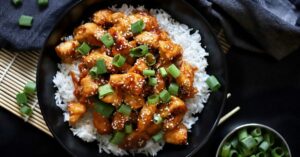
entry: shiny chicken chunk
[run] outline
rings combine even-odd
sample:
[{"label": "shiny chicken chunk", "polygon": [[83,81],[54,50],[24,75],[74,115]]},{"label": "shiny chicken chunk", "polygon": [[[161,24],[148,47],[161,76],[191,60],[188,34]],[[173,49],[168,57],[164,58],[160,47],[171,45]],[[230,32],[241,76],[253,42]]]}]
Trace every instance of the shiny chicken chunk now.
[{"label": "shiny chicken chunk", "polygon": [[94,112],[93,115],[93,123],[95,128],[96,128],[98,133],[102,135],[105,134],[110,134],[112,131],[112,127],[110,122],[109,119],[100,114],[96,112]]},{"label": "shiny chicken chunk", "polygon": [[99,26],[94,23],[86,23],[82,25],[81,25],[75,29],[74,33],[74,39],[80,42],[86,42],[92,45],[96,46],[100,46],[102,43],[96,38],[103,35],[101,34],[104,34],[104,30]]},{"label": "shiny chicken chunk", "polygon": [[183,145],[187,144],[187,128],[182,124],[181,124],[176,127],[176,128],[172,130],[166,131],[164,135],[164,139],[166,142],[167,143],[178,145]]},{"label": "shiny chicken chunk", "polygon": [[70,115],[69,118],[69,123],[72,125],[76,124],[76,123],[83,115],[86,111],[86,107],[85,105],[78,102],[71,102],[70,104],[69,102],[67,109]]},{"label": "shiny chicken chunk", "polygon": [[79,42],[75,40],[68,40],[70,41],[66,41],[61,43],[57,46],[56,46],[55,50],[57,54],[62,60],[63,62],[70,63],[75,59],[76,53],[76,49],[79,45]]},{"label": "shiny chicken chunk", "polygon": [[182,51],[181,45],[180,47],[179,45],[174,43],[171,41],[159,41],[159,49],[160,57],[161,55],[162,59],[167,60],[172,60],[177,57],[181,55]]},{"label": "shiny chicken chunk", "polygon": [[177,84],[178,83],[182,90],[181,90],[183,94],[187,97],[192,97],[197,91],[194,87],[193,85],[194,81],[194,75],[197,68],[196,68],[184,61],[181,65],[180,68],[180,75],[176,80]]},{"label": "shiny chicken chunk", "polygon": [[97,94],[98,86],[98,85],[90,75],[87,75],[87,76],[81,79],[80,84],[80,85],[82,89],[81,94],[83,97],[87,97]]},{"label": "shiny chicken chunk", "polygon": [[105,10],[100,10],[94,13],[93,16],[93,22],[99,25],[105,25],[107,23],[113,21],[111,20],[111,16],[113,13],[114,12],[108,9],[103,9]]},{"label": "shiny chicken chunk", "polygon": [[143,87],[145,83],[144,77],[139,74],[133,73],[127,72],[129,73],[123,74],[112,74],[110,77],[109,81],[110,85],[117,88],[118,87],[122,88],[125,92],[128,92],[134,95],[139,95],[142,93],[143,89]]}]

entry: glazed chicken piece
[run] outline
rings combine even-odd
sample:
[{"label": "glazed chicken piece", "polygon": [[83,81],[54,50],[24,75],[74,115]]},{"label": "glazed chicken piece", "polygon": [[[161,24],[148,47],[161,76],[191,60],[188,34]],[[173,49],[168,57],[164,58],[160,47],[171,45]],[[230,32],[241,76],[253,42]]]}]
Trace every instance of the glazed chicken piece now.
[{"label": "glazed chicken piece", "polygon": [[93,16],[92,21],[97,24],[99,25],[103,25],[102,26],[106,24],[107,23],[108,23],[112,22],[111,17],[113,13],[113,11],[108,9],[102,9],[104,10],[100,10],[94,13]]},{"label": "glazed chicken piece", "polygon": [[103,102],[112,104],[114,106],[119,106],[122,102],[122,95],[120,89],[116,88],[115,88],[113,93],[105,96],[100,100],[103,101]]},{"label": "glazed chicken piece", "polygon": [[78,102],[70,102],[68,105],[67,109],[69,113],[69,122],[71,125],[75,125],[77,121],[81,118],[86,111],[86,107],[85,105]]},{"label": "glazed chicken piece", "polygon": [[111,124],[113,129],[117,131],[122,131],[124,129],[125,125],[125,123],[129,121],[129,116],[127,116],[119,112],[115,112],[112,119],[112,124]]},{"label": "glazed chicken piece", "polygon": [[149,136],[152,136],[156,134],[162,130],[162,123],[158,124],[152,123],[146,130],[146,131]]},{"label": "glazed chicken piece", "polygon": [[138,109],[144,106],[145,105],[145,101],[143,97],[139,95],[133,95],[129,93],[125,92],[124,95],[124,102],[130,106],[131,106],[132,109]]},{"label": "glazed chicken piece", "polygon": [[141,58],[139,58],[134,65],[134,66],[131,67],[128,72],[134,72],[132,73],[142,74],[143,70],[145,70],[149,68],[147,64],[146,63],[145,59]]},{"label": "glazed chicken piece", "polygon": [[135,131],[133,132],[127,136],[125,138],[123,141],[119,146],[122,148],[127,150],[132,149],[140,148],[145,146],[147,141],[151,138],[146,134],[148,133],[144,132],[141,132]]},{"label": "glazed chicken piece", "polygon": [[96,112],[93,112],[93,122],[94,126],[97,130],[98,133],[102,135],[106,134],[110,134],[112,131],[112,127],[110,122],[109,119],[100,114]]},{"label": "glazed chicken piece", "polygon": [[75,59],[76,53],[76,49],[79,45],[79,42],[75,40],[68,40],[70,41],[61,42],[57,47],[56,45],[55,50],[57,54],[62,60],[62,62],[66,63],[70,63]]},{"label": "glazed chicken piece", "polygon": [[100,49],[95,49],[97,50],[93,50],[89,55],[83,57],[83,62],[86,66],[87,68],[91,68],[95,66],[97,61],[101,59],[103,59],[105,61],[106,67],[109,73],[115,73],[119,71],[123,72],[127,72],[130,68],[131,66],[125,63],[122,67],[118,68],[119,67],[116,67],[112,64],[113,58],[105,54],[105,52]]},{"label": "glazed chicken piece", "polygon": [[145,80],[143,76],[142,75],[130,72],[123,74],[111,74],[109,81],[110,85],[116,88],[120,87],[124,91],[125,91],[134,95],[139,95],[142,93],[144,84],[145,84]]},{"label": "glazed chicken piece", "polygon": [[183,145],[187,144],[187,128],[182,123],[178,125],[175,129],[166,131],[164,135],[164,139],[166,142],[167,143],[178,145]]},{"label": "glazed chicken piece", "polygon": [[187,112],[187,108],[185,104],[180,98],[173,96],[171,96],[171,99],[169,103],[167,104],[162,105],[160,109],[159,110],[161,117],[165,119],[164,122],[163,126],[164,130],[170,130],[174,129],[177,125],[181,123],[186,112]]},{"label": "glazed chicken piece", "polygon": [[165,89],[165,82],[163,78],[160,73],[157,73],[156,75],[157,83],[154,87],[154,93],[158,94],[159,93],[163,90]]},{"label": "glazed chicken piece", "polygon": [[105,32],[101,27],[94,23],[86,23],[82,25],[81,25],[75,29],[73,35],[74,35],[74,39],[79,41],[80,42],[86,42],[90,44],[90,45],[97,46],[101,46],[102,44],[97,38],[97,37],[101,37]]},{"label": "glazed chicken piece", "polygon": [[146,130],[149,126],[153,124],[153,117],[155,113],[157,108],[156,105],[144,105],[139,114],[137,126],[137,130],[141,132]]},{"label": "glazed chicken piece", "polygon": [[84,97],[87,97],[97,94],[98,86],[98,85],[94,80],[91,75],[86,75],[85,77],[80,80],[80,85],[82,89],[81,91],[81,95]]},{"label": "glazed chicken piece", "polygon": [[148,45],[152,47],[157,48],[158,46],[159,35],[155,32],[149,32],[145,31],[135,37],[135,39],[137,43],[142,45],[143,44]]},{"label": "glazed chicken piece", "polygon": [[160,55],[163,58],[161,59],[168,60],[172,60],[177,57],[181,55],[182,51],[182,49],[180,45],[176,44],[171,41],[167,40],[169,41],[159,41],[159,49],[158,47]]},{"label": "glazed chicken piece", "polygon": [[193,65],[188,64],[187,62],[183,61],[180,67],[180,74],[176,81],[181,88],[181,93],[187,97],[193,97],[196,92],[197,94],[197,90],[193,87],[195,71],[197,70],[197,68],[192,66]]}]

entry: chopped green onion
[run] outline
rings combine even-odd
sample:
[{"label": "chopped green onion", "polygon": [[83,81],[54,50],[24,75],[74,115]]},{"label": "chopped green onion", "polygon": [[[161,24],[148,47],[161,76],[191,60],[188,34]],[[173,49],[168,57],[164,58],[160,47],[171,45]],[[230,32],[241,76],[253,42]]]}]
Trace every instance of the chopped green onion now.
[{"label": "chopped green onion", "polygon": [[96,62],[97,72],[96,70],[97,75],[100,75],[108,72],[107,71],[106,65],[104,59],[101,59]]},{"label": "chopped green onion", "polygon": [[172,64],[167,68],[167,72],[175,78],[177,78],[180,74],[180,70],[173,64]]},{"label": "chopped green onion", "polygon": [[159,68],[160,73],[162,77],[166,77],[167,76],[167,72],[165,68],[164,67],[160,67],[162,68]]},{"label": "chopped green onion", "polygon": [[211,75],[213,76],[208,77],[206,81],[206,82],[208,86],[213,92],[218,90],[221,86],[221,85],[218,80],[217,80],[215,76]]},{"label": "chopped green onion", "polygon": [[93,76],[97,76],[97,67],[92,67],[89,72],[89,74]]},{"label": "chopped green onion", "polygon": [[27,82],[24,88],[24,92],[27,94],[33,94],[36,90],[36,83],[29,81],[31,82]]},{"label": "chopped green onion", "polygon": [[284,152],[282,148],[281,147],[277,147],[271,150],[272,157],[283,157],[285,153]]},{"label": "chopped green onion", "polygon": [[100,39],[104,45],[108,48],[109,48],[114,44],[114,40],[112,36],[108,33],[105,33]]},{"label": "chopped green onion", "polygon": [[128,134],[132,133],[133,131],[132,125],[131,124],[127,124],[126,126],[125,124],[125,133]]},{"label": "chopped green onion", "polygon": [[161,114],[154,114],[153,119],[153,121],[155,124],[159,124],[163,122],[163,118],[159,115]]},{"label": "chopped green onion", "polygon": [[25,93],[18,93],[16,96],[17,104],[22,105],[28,104],[27,103],[27,97]]},{"label": "chopped green onion", "polygon": [[177,96],[178,95],[179,87],[176,83],[171,83],[168,88],[168,92],[172,95]]},{"label": "chopped green onion", "polygon": [[118,110],[118,112],[119,112],[127,116],[129,116],[131,112],[131,107],[127,105],[123,104],[122,104]]},{"label": "chopped green onion", "polygon": [[48,6],[48,0],[37,0],[39,6],[42,7]]},{"label": "chopped green onion", "polygon": [[95,105],[95,111],[101,114],[102,116],[107,117],[107,118],[111,116],[114,111],[114,107],[112,105],[108,104],[105,103],[100,101],[101,102],[96,102]]},{"label": "chopped green onion", "polygon": [[101,99],[105,96],[113,93],[114,91],[111,86],[110,84],[106,84],[104,85],[99,87],[98,90],[99,95],[99,99]]},{"label": "chopped green onion", "polygon": [[241,143],[244,147],[245,148],[248,150],[251,150],[249,151],[253,150],[253,148],[257,146],[257,143],[254,138],[250,135],[240,141]]},{"label": "chopped green onion", "polygon": [[154,70],[150,70],[146,69],[148,70],[143,70],[143,75],[146,76],[154,76],[155,75],[155,71]]},{"label": "chopped green onion", "polygon": [[82,55],[86,55],[90,52],[91,48],[87,43],[83,42],[76,50],[82,54]]},{"label": "chopped green onion", "polygon": [[153,54],[149,53],[148,52],[145,56],[146,62],[148,66],[151,66],[155,64],[156,62],[155,56]]},{"label": "chopped green onion", "polygon": [[170,101],[171,97],[170,93],[166,90],[164,88],[164,90],[160,92],[159,96],[163,103],[166,103]]},{"label": "chopped green onion", "polygon": [[238,139],[236,138],[232,139],[232,141],[230,143],[233,148],[237,148],[238,143]]},{"label": "chopped green onion", "polygon": [[267,141],[263,141],[259,146],[260,147],[258,147],[260,151],[262,151],[266,152],[269,148],[270,146],[268,142]]},{"label": "chopped green onion", "polygon": [[239,141],[240,141],[246,138],[247,136],[248,138],[248,133],[246,128],[244,128],[238,131],[238,137]]},{"label": "chopped green onion", "polygon": [[110,139],[110,143],[117,145],[121,143],[123,140],[125,136],[125,133],[121,132],[118,132],[114,133],[114,134],[111,140]]},{"label": "chopped green onion", "polygon": [[25,105],[23,105],[22,107],[21,105],[20,111],[22,115],[25,115],[30,116],[32,114],[32,110],[29,106]]},{"label": "chopped green onion", "polygon": [[257,136],[259,137],[254,137],[254,139],[255,139],[257,143],[261,143],[263,141],[263,137],[261,136]]},{"label": "chopped green onion", "polygon": [[239,155],[237,151],[235,150],[230,150],[229,156],[227,157],[239,157]]},{"label": "chopped green onion", "polygon": [[230,153],[231,147],[232,146],[228,143],[226,143],[222,146],[221,151],[221,157],[228,157]]},{"label": "chopped green onion", "polygon": [[153,136],[152,135],[152,139],[156,142],[158,142],[162,140],[163,138],[163,132],[162,131],[158,133]]},{"label": "chopped green onion", "polygon": [[159,96],[155,94],[154,94],[150,96],[149,96],[147,100],[147,103],[151,105],[156,105],[159,101]]},{"label": "chopped green onion", "polygon": [[22,0],[12,0],[11,2],[16,6],[20,6],[22,4]]},{"label": "chopped green onion", "polygon": [[136,23],[131,24],[131,29],[132,33],[137,34],[142,32],[145,27],[145,24],[143,20],[139,20],[135,22]]},{"label": "chopped green onion", "polygon": [[119,54],[115,56],[114,57],[112,63],[114,65],[117,67],[120,67],[124,65],[126,60],[126,58]]},{"label": "chopped green onion", "polygon": [[157,79],[153,77],[150,77],[149,79],[149,83],[147,83],[151,86],[155,86],[157,83]]},{"label": "chopped green onion", "polygon": [[263,136],[266,141],[269,142],[270,146],[273,146],[275,142],[274,136],[270,133],[265,133],[267,134],[263,134],[265,135]]},{"label": "chopped green onion", "polygon": [[27,27],[31,27],[32,26],[33,18],[32,16],[22,15],[21,15],[19,19],[19,26]]},{"label": "chopped green onion", "polygon": [[256,154],[255,157],[267,157],[267,156],[264,152],[260,152]]},{"label": "chopped green onion", "polygon": [[254,138],[255,137],[261,136],[262,133],[260,128],[254,128],[256,129],[252,130],[251,134]]},{"label": "chopped green onion", "polygon": [[130,55],[133,57],[141,57],[147,54],[148,52],[148,46],[146,45],[141,45],[135,48],[132,48],[130,51]]}]

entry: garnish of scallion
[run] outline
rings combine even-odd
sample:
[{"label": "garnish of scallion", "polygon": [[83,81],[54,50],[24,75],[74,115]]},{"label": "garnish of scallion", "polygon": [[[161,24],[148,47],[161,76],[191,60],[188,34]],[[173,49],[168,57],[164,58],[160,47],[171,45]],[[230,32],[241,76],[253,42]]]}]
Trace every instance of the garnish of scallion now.
[{"label": "garnish of scallion", "polygon": [[99,99],[101,99],[105,96],[113,93],[114,91],[110,84],[106,84],[104,85],[99,87],[98,90]]},{"label": "garnish of scallion", "polygon": [[108,48],[109,48],[114,44],[114,40],[112,36],[108,33],[105,33],[100,39],[103,44]]},{"label": "garnish of scallion", "polygon": [[114,66],[119,67],[123,66],[125,64],[126,58],[119,54],[115,56],[114,57],[112,63]]},{"label": "garnish of scallion", "polygon": [[173,64],[172,64],[167,68],[167,72],[172,76],[175,78],[179,77],[180,73],[180,70]]},{"label": "garnish of scallion", "polygon": [[91,48],[87,43],[83,42],[76,50],[82,54],[82,55],[86,55],[90,52]]},{"label": "garnish of scallion", "polygon": [[179,87],[176,83],[171,83],[168,88],[168,92],[172,95],[177,96],[178,95]]},{"label": "garnish of scallion", "polygon": [[99,113],[103,116],[108,118],[109,117],[113,114],[115,108],[111,105],[109,104],[107,104],[103,102],[99,101],[100,102],[96,102],[94,103],[95,111]]},{"label": "garnish of scallion", "polygon": [[208,86],[211,90],[212,91],[214,92],[218,90],[221,86],[221,85],[215,76],[211,75],[213,76],[208,77],[206,81],[206,82]]},{"label": "garnish of scallion", "polygon": [[19,19],[19,26],[24,27],[31,27],[32,26],[33,18],[32,16],[25,15],[21,15]]},{"label": "garnish of scallion", "polygon": [[36,83],[35,83],[31,81],[29,82],[27,82],[24,88],[24,92],[27,94],[32,94],[36,92]]},{"label": "garnish of scallion", "polygon": [[136,23],[131,24],[131,29],[132,33],[137,34],[142,32],[145,27],[145,24],[143,20],[139,20],[135,22]]},{"label": "garnish of scallion", "polygon": [[118,110],[118,112],[119,112],[127,116],[129,116],[131,112],[131,107],[127,105],[123,104],[122,104]]},{"label": "garnish of scallion", "polygon": [[160,142],[163,138],[163,135],[164,133],[162,131],[158,133],[153,136],[152,135],[152,139],[156,142]]},{"label": "garnish of scallion", "polygon": [[163,103],[166,103],[170,101],[171,97],[170,93],[165,89],[159,93],[159,96]]},{"label": "garnish of scallion", "polygon": [[147,103],[150,105],[157,105],[155,104],[159,103],[159,95],[154,94],[150,96],[149,96],[147,100]]},{"label": "garnish of scallion", "polygon": [[124,132],[120,132],[118,131],[117,133],[116,131],[110,141],[110,143],[117,145],[121,143],[123,140],[125,136],[125,133]]},{"label": "garnish of scallion", "polygon": [[143,75],[146,76],[154,76],[155,75],[155,71],[153,70],[145,69],[147,70],[143,70]]},{"label": "garnish of scallion", "polygon": [[149,50],[148,51],[148,46],[146,45],[140,45],[140,46],[133,48],[130,50],[130,55],[133,57],[142,57],[147,54]]}]

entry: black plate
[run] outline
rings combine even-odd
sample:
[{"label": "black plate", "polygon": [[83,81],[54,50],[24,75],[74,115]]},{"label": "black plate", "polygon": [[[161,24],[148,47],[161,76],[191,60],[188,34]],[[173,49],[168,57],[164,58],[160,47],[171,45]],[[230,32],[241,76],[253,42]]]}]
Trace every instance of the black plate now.
[{"label": "black plate", "polygon": [[209,53],[208,60],[209,65],[207,69],[207,72],[216,76],[222,84],[222,87],[220,91],[212,93],[203,111],[199,116],[199,119],[193,127],[188,139],[189,145],[187,146],[183,146],[165,145],[164,149],[158,153],[158,156],[178,156],[183,157],[192,155],[202,147],[207,141],[216,126],[225,102],[227,87],[227,70],[224,56],[210,27],[203,17],[191,6],[183,0],[150,0],[152,1],[127,0],[117,1],[112,0],[108,1],[102,1],[95,4],[91,1],[85,1],[81,2],[74,7],[60,20],[46,42],[42,53],[40,57],[37,73],[37,88],[39,104],[45,121],[53,135],[65,149],[75,156],[110,156],[104,153],[99,154],[97,144],[95,143],[86,143],[73,135],[69,128],[68,124],[64,122],[62,112],[55,104],[54,94],[56,90],[53,86],[52,80],[57,70],[57,63],[59,63],[59,59],[54,50],[54,46],[60,42],[60,38],[67,33],[71,33],[74,27],[79,25],[82,20],[89,16],[96,10],[115,4],[121,4],[125,2],[129,4],[136,5],[142,4],[147,8],[160,8],[165,10],[176,20],[198,30],[202,36],[202,44],[205,45],[206,49]]}]

